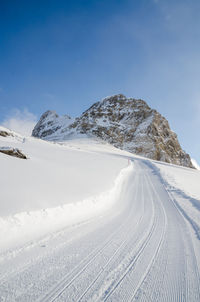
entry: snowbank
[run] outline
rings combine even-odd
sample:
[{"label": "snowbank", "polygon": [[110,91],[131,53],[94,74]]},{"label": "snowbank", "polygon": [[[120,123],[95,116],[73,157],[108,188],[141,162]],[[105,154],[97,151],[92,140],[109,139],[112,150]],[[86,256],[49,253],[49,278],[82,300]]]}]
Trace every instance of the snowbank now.
[{"label": "snowbank", "polygon": [[15,248],[25,243],[33,241],[40,238],[45,235],[60,230],[65,227],[81,223],[98,216],[101,215],[112,207],[113,203],[117,201],[120,197],[120,193],[124,183],[126,182],[133,168],[133,164],[131,164],[126,168],[122,169],[115,181],[113,186],[110,190],[84,200],[74,203],[67,204],[53,208],[48,208],[42,210],[18,213],[14,215],[0,218],[0,250],[1,254],[5,249]]},{"label": "snowbank", "polygon": [[183,167],[157,162],[155,164],[160,171],[163,177],[170,186],[185,193],[187,195],[196,199],[200,201],[200,171],[194,169]]}]

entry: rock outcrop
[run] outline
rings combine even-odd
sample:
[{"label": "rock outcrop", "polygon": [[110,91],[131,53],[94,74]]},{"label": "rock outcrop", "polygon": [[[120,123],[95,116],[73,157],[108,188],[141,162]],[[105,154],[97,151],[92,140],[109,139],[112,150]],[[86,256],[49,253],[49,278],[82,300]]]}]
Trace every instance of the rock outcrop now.
[{"label": "rock outcrop", "polygon": [[178,141],[177,136],[170,128],[167,120],[159,113],[155,110],[150,108],[145,101],[140,99],[126,98],[124,95],[121,94],[108,97],[101,101],[94,104],[79,117],[70,123],[68,118],[68,124],[58,122],[60,118],[55,112],[49,111],[42,115],[40,120],[33,131],[33,135],[41,138],[50,139],[65,137],[74,134],[84,134],[101,138],[103,140],[108,142],[121,149],[156,160],[162,161],[188,167],[193,167],[190,156],[183,151]]},{"label": "rock outcrop", "polygon": [[26,155],[23,154],[20,149],[9,147],[0,147],[0,152],[5,154],[11,156],[23,159],[27,159]]},{"label": "rock outcrop", "polygon": [[1,130],[0,131],[0,136],[5,137],[9,136],[13,136],[13,134],[7,131]]}]

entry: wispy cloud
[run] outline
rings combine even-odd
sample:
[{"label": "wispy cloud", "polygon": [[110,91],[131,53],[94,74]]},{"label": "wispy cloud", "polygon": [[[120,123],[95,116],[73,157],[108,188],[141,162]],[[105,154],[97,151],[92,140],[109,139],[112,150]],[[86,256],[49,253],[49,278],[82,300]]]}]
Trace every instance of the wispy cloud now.
[{"label": "wispy cloud", "polygon": [[23,135],[31,135],[33,129],[36,123],[37,119],[37,118],[34,114],[30,112],[26,109],[21,110],[17,109],[13,109],[11,113],[5,118],[2,124],[3,126],[8,128],[19,133]]},{"label": "wispy cloud", "polygon": [[53,99],[55,98],[55,95],[51,93],[44,93],[42,96],[46,98]]}]

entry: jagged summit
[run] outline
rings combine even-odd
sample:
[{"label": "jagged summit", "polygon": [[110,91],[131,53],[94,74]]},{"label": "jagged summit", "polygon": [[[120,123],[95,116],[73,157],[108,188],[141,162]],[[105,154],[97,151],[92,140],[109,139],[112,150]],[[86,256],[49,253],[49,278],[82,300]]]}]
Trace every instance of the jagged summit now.
[{"label": "jagged summit", "polygon": [[49,110],[42,114],[42,115],[39,121],[34,128],[32,134],[33,136],[38,137],[45,139],[53,139],[52,135],[53,135],[56,133],[57,136],[61,130],[66,127],[71,123],[74,121],[72,120],[70,116],[66,115],[60,117],[55,111],[51,111]]},{"label": "jagged summit", "polygon": [[68,118],[66,120],[62,118],[62,124],[60,121],[61,118],[54,112],[48,111],[43,115],[33,131],[33,136],[49,139],[55,139],[66,138],[72,134],[86,135],[98,137],[112,144],[117,147],[128,151],[137,154],[153,159],[175,164],[189,167],[193,167],[189,155],[182,150],[175,133],[170,128],[167,120],[159,113],[155,110],[150,108],[145,101],[140,99],[128,98],[121,94],[108,97],[100,101],[95,103],[79,117],[73,121]]}]

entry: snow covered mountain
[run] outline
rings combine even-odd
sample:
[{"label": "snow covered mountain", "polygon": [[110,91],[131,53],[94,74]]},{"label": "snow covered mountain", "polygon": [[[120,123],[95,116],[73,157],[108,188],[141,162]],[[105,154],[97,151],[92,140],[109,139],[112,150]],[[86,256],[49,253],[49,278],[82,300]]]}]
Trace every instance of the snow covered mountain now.
[{"label": "snow covered mountain", "polygon": [[33,136],[52,140],[54,138],[54,134],[56,134],[55,139],[59,137],[60,132],[63,133],[63,131],[67,131],[64,129],[70,124],[74,121],[73,120],[70,116],[66,115],[60,117],[55,111],[51,111],[49,110],[42,114],[42,115],[39,121],[33,130],[32,134]]},{"label": "snow covered mountain", "polygon": [[178,141],[177,136],[170,128],[168,121],[159,113],[155,110],[150,108],[145,101],[140,99],[126,98],[124,95],[120,94],[105,98],[101,101],[94,104],[79,117],[72,121],[68,116],[60,117],[53,111],[48,111],[42,115],[39,121],[35,127],[31,135],[48,140],[63,140],[67,139],[73,135],[84,135],[95,136],[114,145],[116,147],[152,159],[166,162],[188,167],[193,167],[190,156],[183,151]]}]

